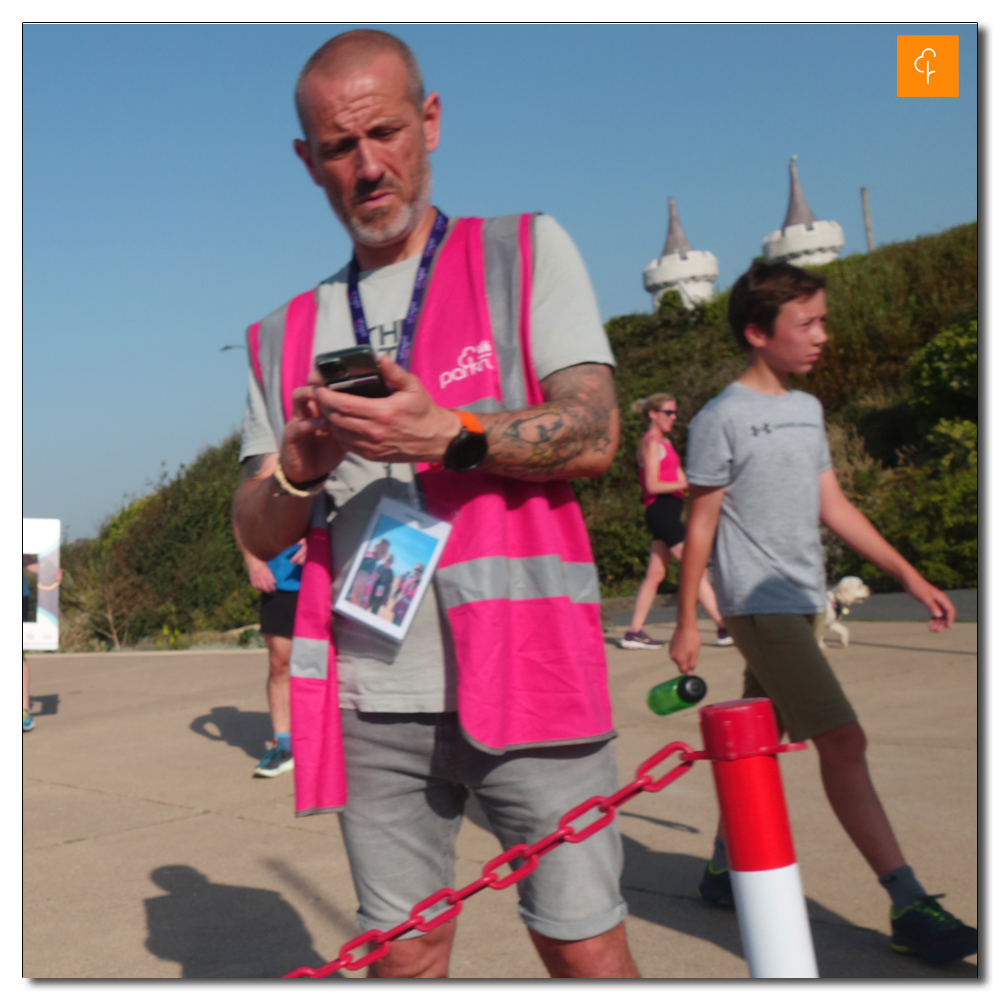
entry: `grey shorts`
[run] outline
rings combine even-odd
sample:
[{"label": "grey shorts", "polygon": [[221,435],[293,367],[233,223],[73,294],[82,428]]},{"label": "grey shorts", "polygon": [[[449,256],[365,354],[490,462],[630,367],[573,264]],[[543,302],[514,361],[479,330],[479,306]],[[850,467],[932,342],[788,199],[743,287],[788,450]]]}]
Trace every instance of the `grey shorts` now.
[{"label": "grey shorts", "polygon": [[[456,713],[425,714],[367,713],[343,710],[342,718],[349,801],[339,818],[359,902],[358,920],[362,930],[387,930],[405,920],[416,903],[444,887],[454,887],[455,844],[468,794],[473,793],[504,850],[523,842],[529,844],[554,831],[562,814],[592,796],[611,794],[619,785],[612,742],[514,751],[503,755],[486,754],[469,744],[461,734]],[[580,844],[564,844],[541,858],[535,871],[517,884],[520,919],[535,931],[558,940],[579,940],[604,933],[622,921],[628,911],[619,887],[624,857],[616,821]],[[575,824],[577,829],[593,821],[597,813],[589,812]]]}]

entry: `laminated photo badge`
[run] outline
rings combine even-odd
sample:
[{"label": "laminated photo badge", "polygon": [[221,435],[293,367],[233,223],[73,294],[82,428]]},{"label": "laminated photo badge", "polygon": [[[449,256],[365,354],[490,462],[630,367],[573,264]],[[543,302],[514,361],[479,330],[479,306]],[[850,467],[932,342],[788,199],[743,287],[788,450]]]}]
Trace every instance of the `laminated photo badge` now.
[{"label": "laminated photo badge", "polygon": [[409,505],[384,497],[376,506],[334,606],[334,610],[398,642],[403,641],[429,585],[451,529],[451,525]]}]

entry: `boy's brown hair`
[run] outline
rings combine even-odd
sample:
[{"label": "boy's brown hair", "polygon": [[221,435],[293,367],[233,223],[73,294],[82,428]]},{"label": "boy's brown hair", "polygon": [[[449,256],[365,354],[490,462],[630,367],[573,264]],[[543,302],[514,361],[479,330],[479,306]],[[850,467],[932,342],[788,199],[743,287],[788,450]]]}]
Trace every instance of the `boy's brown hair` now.
[{"label": "boy's brown hair", "polygon": [[827,286],[823,275],[783,262],[769,263],[757,260],[735,283],[731,291],[728,312],[728,319],[735,337],[745,351],[752,349],[745,336],[745,328],[752,323],[769,335],[773,334],[774,323],[782,305],[799,298],[810,297]]}]

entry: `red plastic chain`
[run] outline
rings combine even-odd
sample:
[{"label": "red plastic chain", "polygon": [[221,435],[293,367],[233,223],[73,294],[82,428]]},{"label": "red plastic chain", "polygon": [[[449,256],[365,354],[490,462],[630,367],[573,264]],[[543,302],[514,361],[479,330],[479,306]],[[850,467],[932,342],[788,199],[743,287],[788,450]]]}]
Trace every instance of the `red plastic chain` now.
[{"label": "red plastic chain", "polygon": [[[369,930],[342,945],[336,959],[315,969],[302,966],[282,978],[325,978],[344,968],[354,971],[370,965],[387,954],[391,942],[412,930],[427,932],[457,917],[461,911],[465,899],[487,887],[498,890],[506,888],[533,872],[542,856],[565,842],[576,843],[588,838],[613,821],[618,807],[642,792],[658,792],[688,771],[694,762],[692,747],[682,742],[674,742],[664,747],[637,767],[635,780],[606,797],[597,796],[587,800],[569,811],[560,819],[557,830],[531,845],[518,844],[485,863],[480,878],[459,889],[443,888],[419,902],[411,909],[409,918],[389,931]],[[678,751],[682,762],[658,779],[648,772]],[[578,832],[570,822],[594,809],[603,814]],[[425,918],[423,913],[442,902],[447,906],[441,913]],[[501,877],[495,870],[508,862],[512,868],[511,874]],[[356,958],[353,951],[366,945],[373,946],[367,954]],[[519,860],[521,864],[514,868],[512,863]]]}]

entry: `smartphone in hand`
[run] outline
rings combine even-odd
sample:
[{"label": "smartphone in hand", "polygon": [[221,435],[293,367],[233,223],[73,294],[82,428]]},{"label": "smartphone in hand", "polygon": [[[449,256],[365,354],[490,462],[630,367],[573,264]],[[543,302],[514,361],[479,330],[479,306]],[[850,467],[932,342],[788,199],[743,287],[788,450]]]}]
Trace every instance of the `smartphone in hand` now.
[{"label": "smartphone in hand", "polygon": [[323,353],[314,357],[314,364],[329,389],[367,397],[383,397],[391,395],[393,391],[385,382],[378,367],[377,360],[371,348],[366,346],[356,346],[350,348]]}]

